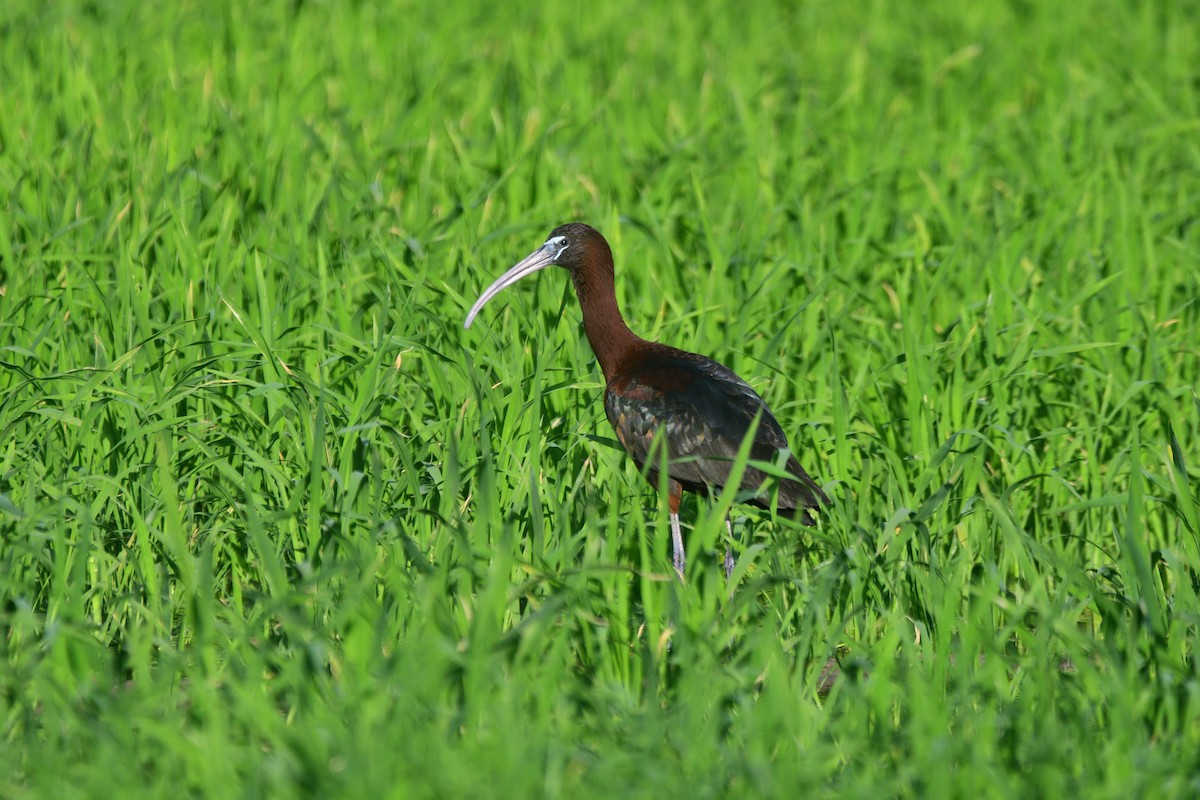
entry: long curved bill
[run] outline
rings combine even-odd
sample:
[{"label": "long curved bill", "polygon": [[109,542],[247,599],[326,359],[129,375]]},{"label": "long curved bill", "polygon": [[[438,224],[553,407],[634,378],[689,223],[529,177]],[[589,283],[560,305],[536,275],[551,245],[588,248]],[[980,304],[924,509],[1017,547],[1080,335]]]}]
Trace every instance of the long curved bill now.
[{"label": "long curved bill", "polygon": [[552,265],[558,251],[550,245],[546,244],[512,267],[486,289],[475,302],[464,321],[464,328],[469,328],[482,307],[504,289],[526,276]]}]

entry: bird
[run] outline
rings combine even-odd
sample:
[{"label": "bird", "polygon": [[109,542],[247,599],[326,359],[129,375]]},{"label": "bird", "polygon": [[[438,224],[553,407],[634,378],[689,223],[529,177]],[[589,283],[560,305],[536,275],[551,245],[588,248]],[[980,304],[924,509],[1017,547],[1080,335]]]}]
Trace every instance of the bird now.
[{"label": "bird", "polygon": [[[805,525],[815,525],[813,514],[830,501],[821,488],[804,470],[790,448],[784,431],[762,398],[731,369],[707,357],[643,339],[632,332],[620,312],[615,293],[614,262],[610,246],[601,233],[587,223],[573,222],[555,227],[541,246],[505,272],[482,292],[466,316],[463,327],[468,330],[482,308],[500,292],[523,278],[553,265],[568,270],[582,311],[584,331],[605,378],[604,404],[606,415],[622,446],[652,486],[658,487],[661,458],[653,449],[656,437],[661,435],[667,450],[667,486],[674,569],[682,581],[687,562],[678,513],[684,491],[704,496],[720,492],[729,481],[735,459],[746,436],[754,429],[748,455],[754,460],[773,461],[786,451],[786,477],[778,480],[777,510]],[[758,492],[768,476],[752,466],[745,467],[738,489]],[[744,502],[769,509],[770,498],[759,492]],[[732,550],[727,547],[724,563],[727,578],[731,578],[734,565]],[[732,528],[726,516],[726,525],[732,537]]]}]

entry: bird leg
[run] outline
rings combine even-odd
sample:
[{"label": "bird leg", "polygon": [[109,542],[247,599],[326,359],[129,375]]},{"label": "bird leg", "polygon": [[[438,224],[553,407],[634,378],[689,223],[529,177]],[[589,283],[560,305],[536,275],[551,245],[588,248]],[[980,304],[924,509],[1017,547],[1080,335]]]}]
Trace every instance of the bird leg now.
[{"label": "bird leg", "polygon": [[671,513],[670,518],[672,530],[673,554],[673,565],[675,570],[681,579],[684,579],[685,555],[678,513]]},{"label": "bird leg", "polygon": [[733,535],[731,521],[727,515],[725,520],[730,541],[727,545],[725,555],[724,564],[727,580],[731,579],[735,564],[733,553],[732,543]]},{"label": "bird leg", "polygon": [[682,486],[678,482],[671,480],[668,487],[668,504],[670,512],[670,520],[672,532],[673,558],[673,566],[680,578],[684,579],[685,559],[684,545],[679,520],[679,510],[682,493]]}]

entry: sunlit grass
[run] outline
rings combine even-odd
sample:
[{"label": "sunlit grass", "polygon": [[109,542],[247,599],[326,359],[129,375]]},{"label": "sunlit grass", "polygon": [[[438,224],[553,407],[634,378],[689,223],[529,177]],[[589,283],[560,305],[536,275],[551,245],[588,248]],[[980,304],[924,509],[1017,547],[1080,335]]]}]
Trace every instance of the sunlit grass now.
[{"label": "sunlit grass", "polygon": [[[469,4],[261,4],[9,3],[0,14],[0,185],[5,207],[0,232],[0,796],[909,796],[1193,796],[1197,791],[1197,571],[1200,567],[1199,162],[1196,27],[1183,5],[1104,2],[1073,8],[985,2],[964,10],[833,4],[626,6],[536,5],[503,12]],[[621,306],[635,332],[721,359],[762,393],[833,504],[815,530],[738,506],[739,580],[732,598],[721,574],[723,519],[714,501],[685,501],[691,562],[686,586],[672,579],[665,506],[616,445],[600,404],[602,385],[566,277],[552,270],[508,291],[466,332],[461,318],[481,288],[570,218],[595,224],[614,246]]]}]

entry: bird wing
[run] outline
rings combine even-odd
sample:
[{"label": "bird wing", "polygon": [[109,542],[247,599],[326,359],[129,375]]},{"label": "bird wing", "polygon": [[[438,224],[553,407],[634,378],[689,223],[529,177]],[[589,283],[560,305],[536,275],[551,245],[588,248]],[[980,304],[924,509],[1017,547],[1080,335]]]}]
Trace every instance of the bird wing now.
[{"label": "bird wing", "polygon": [[[696,492],[724,488],[741,444],[756,415],[761,415],[750,453],[752,459],[773,461],[781,450],[789,447],[784,431],[759,395],[732,371],[715,361],[675,350],[667,355],[659,351],[614,375],[608,384],[605,399],[606,414],[620,441],[640,468],[662,456],[649,453],[655,437],[662,428],[668,451],[670,477]],[[783,481],[780,502],[783,507],[814,507],[822,494],[793,457],[788,460],[788,469],[805,482]],[[758,489],[766,477],[761,471],[748,467],[742,477],[741,488]]]}]

